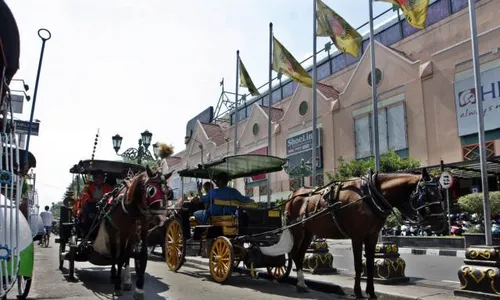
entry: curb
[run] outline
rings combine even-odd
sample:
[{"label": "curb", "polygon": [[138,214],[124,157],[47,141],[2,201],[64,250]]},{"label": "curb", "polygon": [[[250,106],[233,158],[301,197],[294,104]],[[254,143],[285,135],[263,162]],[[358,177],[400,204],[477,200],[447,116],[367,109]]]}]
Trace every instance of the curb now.
[{"label": "curb", "polygon": [[[354,295],[354,291],[352,286],[341,286],[326,282],[313,279],[305,278],[305,283],[310,289],[325,293],[334,294],[341,296],[345,296],[349,297]],[[380,299],[389,300],[417,300],[422,299],[418,296],[410,296],[398,293],[390,293],[377,290],[376,292]],[[197,257],[186,257],[185,265],[203,270],[206,268],[200,268],[200,266],[208,267],[208,261],[209,260]],[[291,274],[284,283],[288,283],[295,286],[297,282],[297,277]],[[240,267],[235,268],[238,273],[247,274],[249,275],[250,271]],[[267,272],[258,271],[258,277],[261,278],[269,279]]]},{"label": "curb", "polygon": [[443,256],[456,257],[465,258],[465,250],[461,250],[441,249],[432,249],[412,248],[399,248],[399,253],[402,254],[422,255],[437,256]]},{"label": "curb", "polygon": [[[465,258],[465,250],[451,249],[437,249],[421,248],[417,248],[401,247],[398,252],[401,254],[423,255],[436,256],[441,256],[456,257]],[[333,245],[329,244],[329,249],[332,254],[334,254],[336,250],[342,250],[347,251],[347,250],[351,251],[353,249],[349,246],[343,245]]]}]

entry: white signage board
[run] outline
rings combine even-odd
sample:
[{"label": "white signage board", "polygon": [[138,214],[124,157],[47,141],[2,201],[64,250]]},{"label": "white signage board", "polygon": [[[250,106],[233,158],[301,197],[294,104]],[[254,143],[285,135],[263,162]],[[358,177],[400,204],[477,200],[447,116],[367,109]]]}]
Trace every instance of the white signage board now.
[{"label": "white signage board", "polygon": [[11,93],[12,105],[12,109],[13,113],[22,114],[23,112],[23,107],[24,99],[25,99],[24,95],[12,94]]},{"label": "white signage board", "polygon": [[[457,114],[457,123],[459,136],[462,136],[477,133],[477,121],[476,98],[474,78],[472,69],[456,74],[454,86],[456,112]],[[500,60],[498,60],[481,65],[481,78],[483,101],[483,105],[484,123],[485,131],[500,128]]]},{"label": "white signage board", "polygon": [[439,181],[441,185],[444,189],[449,189],[453,184],[453,179],[452,175],[448,172],[443,172],[440,177]]}]

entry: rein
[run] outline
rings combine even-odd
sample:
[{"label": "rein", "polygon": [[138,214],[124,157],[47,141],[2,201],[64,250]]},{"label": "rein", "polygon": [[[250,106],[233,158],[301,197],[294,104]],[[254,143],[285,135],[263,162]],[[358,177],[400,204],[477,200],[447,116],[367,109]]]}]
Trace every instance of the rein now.
[{"label": "rein", "polygon": [[[361,201],[371,200],[370,202],[382,218],[386,218],[393,213],[397,217],[394,212],[394,208],[381,193],[376,186],[376,180],[377,174],[373,174],[371,169],[368,174],[360,177],[362,197],[353,202],[345,204],[339,206],[338,198],[344,182],[353,181],[353,179],[347,180],[334,180],[325,185],[310,192],[294,195],[286,201],[278,206],[271,208],[275,209],[282,206],[300,196],[308,196],[317,195],[319,191],[324,190],[323,195],[330,194],[330,200],[323,198],[328,205],[317,211],[321,198],[317,201],[315,209],[312,215],[308,216],[307,205],[304,214],[296,219],[290,224],[280,228],[249,236],[239,237],[237,239],[251,238],[271,234],[279,234],[286,230],[305,223],[310,220],[326,214],[331,214],[336,225],[342,235],[347,238],[348,236],[337,221],[335,214],[340,211]],[[416,196],[420,196],[420,188],[421,180],[412,193],[410,200],[410,204]],[[438,202],[433,202],[422,206],[415,209],[411,203],[412,208],[416,211]],[[333,197],[332,194],[334,191],[327,189],[334,184],[337,188]]]}]

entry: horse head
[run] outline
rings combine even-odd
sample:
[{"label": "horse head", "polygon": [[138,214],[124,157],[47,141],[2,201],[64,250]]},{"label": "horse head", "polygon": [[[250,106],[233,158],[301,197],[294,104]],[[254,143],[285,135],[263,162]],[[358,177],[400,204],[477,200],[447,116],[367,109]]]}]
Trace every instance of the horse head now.
[{"label": "horse head", "polygon": [[394,205],[401,213],[406,220],[412,224],[420,226],[425,226],[430,225],[435,232],[442,231],[446,223],[446,216],[443,207],[443,200],[441,187],[438,179],[430,175],[424,167],[420,175],[408,174],[406,183],[404,185],[410,193],[403,198],[408,201],[397,201]]},{"label": "horse head", "polygon": [[146,171],[134,177],[131,181],[128,193],[127,202],[126,204],[133,204],[138,207],[142,214],[148,217],[153,217],[161,224],[166,220],[166,204],[168,199],[171,195],[171,190],[167,185],[167,180],[170,178],[174,171],[164,175],[157,171],[153,171],[147,165]]}]

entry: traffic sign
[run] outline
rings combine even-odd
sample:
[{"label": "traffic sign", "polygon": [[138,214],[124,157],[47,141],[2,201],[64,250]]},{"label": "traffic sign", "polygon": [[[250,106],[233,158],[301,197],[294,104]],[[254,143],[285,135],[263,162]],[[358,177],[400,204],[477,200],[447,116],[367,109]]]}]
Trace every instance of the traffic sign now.
[{"label": "traffic sign", "polygon": [[453,179],[452,175],[448,172],[443,172],[440,177],[439,181],[441,185],[444,189],[450,189],[453,184]]}]

